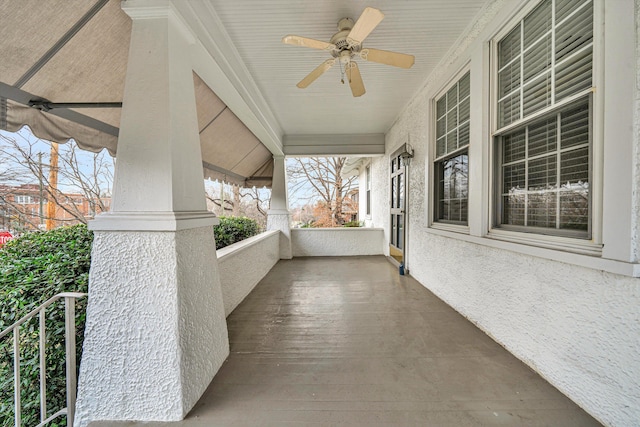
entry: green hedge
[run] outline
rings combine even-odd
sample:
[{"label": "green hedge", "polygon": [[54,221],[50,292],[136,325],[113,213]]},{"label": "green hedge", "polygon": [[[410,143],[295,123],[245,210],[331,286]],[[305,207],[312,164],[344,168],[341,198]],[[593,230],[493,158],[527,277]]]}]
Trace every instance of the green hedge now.
[{"label": "green hedge", "polygon": [[[0,330],[3,330],[54,295],[63,292],[87,292],[91,247],[93,235],[84,224],[45,232],[30,233],[7,243],[0,249]],[[47,310],[46,330],[47,344],[47,398],[48,416],[66,405],[64,339],[64,300],[56,303]],[[39,363],[38,340],[39,323],[37,317],[23,325],[20,332],[21,344],[22,426],[32,426],[39,423]],[[0,341],[0,427],[13,426],[14,411],[13,406],[13,343],[11,334]],[[261,231],[255,220],[243,217],[220,217],[220,224],[214,227],[217,250],[257,234]],[[76,303],[77,349],[77,361],[79,366],[82,346],[86,305],[86,299],[80,299]],[[67,421],[60,417],[52,426],[65,426]]]},{"label": "green hedge", "polygon": [[[87,292],[91,247],[93,235],[83,224],[44,232],[31,233],[6,243],[0,250],[0,330],[4,329],[54,295],[66,291]],[[64,301],[61,300],[48,308],[46,319],[47,398],[48,416],[66,405],[64,339]],[[39,423],[39,363],[38,340],[39,323],[37,317],[23,325],[20,332],[21,344],[22,426],[32,426]],[[3,427],[13,426],[13,362],[12,333],[0,341],[0,417]],[[77,358],[79,366],[82,345],[86,303],[86,298],[77,301],[76,307],[77,347]],[[50,426],[62,426],[67,424],[63,417]]]},{"label": "green hedge", "polygon": [[343,224],[343,227],[363,227],[363,222],[362,222],[355,220],[354,221],[350,221]]},{"label": "green hedge", "polygon": [[219,217],[220,223],[214,227],[214,234],[216,242],[216,249],[219,249],[260,233],[260,228],[255,220],[245,217],[225,217]]}]

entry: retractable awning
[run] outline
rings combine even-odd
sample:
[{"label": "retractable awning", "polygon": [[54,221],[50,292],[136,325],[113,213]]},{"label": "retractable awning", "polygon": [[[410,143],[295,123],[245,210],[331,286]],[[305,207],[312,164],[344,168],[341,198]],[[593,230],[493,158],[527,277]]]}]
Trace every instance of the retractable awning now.
[{"label": "retractable awning", "polygon": [[[72,137],[82,149],[97,151],[105,148],[114,156],[117,152],[117,142],[131,30],[131,20],[121,9],[119,0],[22,0],[0,2],[0,15],[4,24],[0,27],[0,129],[15,131],[26,125],[40,138],[64,144]],[[194,72],[194,82],[204,173],[205,177],[220,179],[243,186],[270,186],[272,173],[272,154],[209,87]]]}]

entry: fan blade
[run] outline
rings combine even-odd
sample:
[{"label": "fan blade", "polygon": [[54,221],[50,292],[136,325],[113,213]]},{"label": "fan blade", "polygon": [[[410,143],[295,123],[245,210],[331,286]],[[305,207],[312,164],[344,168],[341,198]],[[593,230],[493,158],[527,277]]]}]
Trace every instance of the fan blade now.
[{"label": "fan blade", "polygon": [[361,50],[359,54],[361,58],[365,60],[402,68],[410,68],[414,63],[414,56],[406,54],[370,48],[366,48]]},{"label": "fan blade", "polygon": [[347,41],[350,47],[360,45],[364,40],[382,20],[384,18],[384,14],[378,9],[367,7],[360,16],[347,37]]},{"label": "fan blade", "polygon": [[359,68],[356,62],[349,62],[347,68],[347,75],[353,96],[356,97],[362,96],[366,92],[362,78],[360,73]]},{"label": "fan blade", "polygon": [[318,40],[299,36],[293,35],[288,35],[282,38],[282,42],[290,45],[307,47],[315,49],[324,50],[335,50],[336,46],[333,44]]},{"label": "fan blade", "polygon": [[305,88],[307,87],[328,70],[335,64],[336,59],[329,59],[324,62],[310,73],[302,80],[296,86],[300,88]]}]

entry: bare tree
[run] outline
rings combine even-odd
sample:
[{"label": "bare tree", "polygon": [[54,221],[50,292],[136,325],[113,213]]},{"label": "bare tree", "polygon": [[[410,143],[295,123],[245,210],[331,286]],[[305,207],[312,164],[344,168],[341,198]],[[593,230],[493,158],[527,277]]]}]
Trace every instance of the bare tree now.
[{"label": "bare tree", "polygon": [[321,202],[318,206],[322,206],[330,217],[330,226],[342,226],[346,221],[343,213],[344,199],[352,189],[357,188],[357,177],[342,178],[341,172],[347,161],[346,157],[312,157],[308,158],[295,158],[287,163],[287,172],[290,184],[289,190],[291,195],[296,195],[297,197],[310,203]]},{"label": "bare tree", "polygon": [[205,196],[208,205],[208,209],[220,216],[232,215],[234,210],[233,201],[231,195],[225,191],[225,184],[221,182],[216,185],[205,187]]},{"label": "bare tree", "polygon": [[244,188],[235,184],[221,183],[219,182],[206,185],[205,194],[209,209],[221,216],[245,216],[255,220],[262,229],[266,228],[267,209],[269,198],[269,190],[254,187],[250,188]]},{"label": "bare tree", "polygon": [[[79,156],[80,148],[72,141],[61,146],[57,155],[50,143],[20,132],[14,134],[0,133],[0,200],[4,207],[5,215],[9,212],[30,228],[40,228],[44,220],[53,220],[56,224],[75,223],[85,223],[97,213],[109,210],[113,172],[113,160],[104,150],[99,153],[84,152]],[[51,181],[52,171],[51,159],[54,155],[58,156],[58,164],[54,166],[57,176],[56,181]],[[25,210],[25,206],[31,206],[40,204],[36,214],[33,207]],[[43,204],[50,204],[50,209],[43,209]],[[25,203],[24,197],[28,197],[29,203]]]},{"label": "bare tree", "polygon": [[243,188],[241,191],[241,197],[247,204],[246,211],[253,213],[246,216],[253,218],[266,225],[267,213],[269,198],[269,192],[254,187],[250,188]]}]

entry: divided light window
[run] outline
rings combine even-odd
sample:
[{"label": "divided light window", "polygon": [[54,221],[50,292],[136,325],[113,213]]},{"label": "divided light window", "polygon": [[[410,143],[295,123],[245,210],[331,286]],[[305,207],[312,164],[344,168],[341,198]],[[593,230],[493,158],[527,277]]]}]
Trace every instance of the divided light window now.
[{"label": "divided light window", "polygon": [[31,204],[35,203],[34,199],[32,196],[22,195],[17,195],[15,196],[14,197],[15,203],[20,204]]},{"label": "divided light window", "polygon": [[498,226],[530,232],[589,238],[591,233],[591,96],[593,81],[593,0],[545,0],[526,16],[505,36],[497,44],[497,88],[496,175],[496,221]]},{"label": "divided light window", "polygon": [[435,180],[436,186],[435,190],[434,217],[435,221],[462,224],[467,225],[468,205],[468,158],[470,111],[470,74],[468,72],[436,101],[436,158],[434,162]]}]

